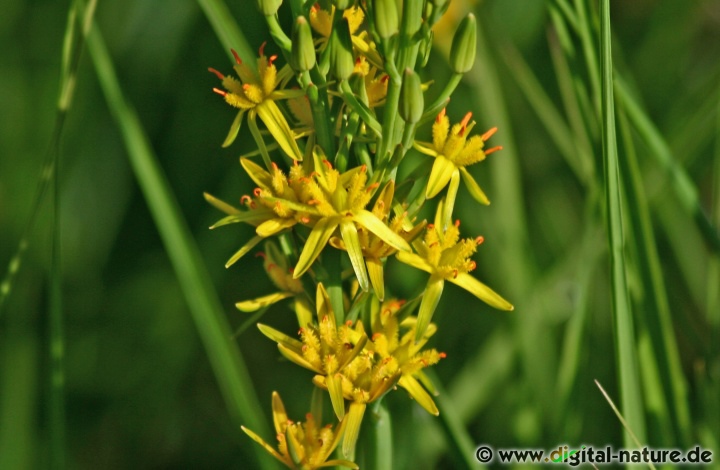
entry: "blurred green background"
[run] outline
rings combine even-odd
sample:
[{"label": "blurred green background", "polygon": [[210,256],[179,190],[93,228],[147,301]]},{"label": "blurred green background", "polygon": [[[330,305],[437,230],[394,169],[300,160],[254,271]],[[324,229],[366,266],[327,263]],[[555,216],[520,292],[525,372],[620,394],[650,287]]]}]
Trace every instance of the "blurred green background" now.
[{"label": "blurred green background", "polygon": [[[580,36],[568,33],[575,56],[562,49],[551,9],[569,3],[487,0],[470,5],[454,0],[447,27],[436,32],[439,49],[450,40],[454,25],[467,11],[474,10],[481,26],[479,61],[456,92],[448,109],[452,121],[473,110],[479,129],[500,126],[491,143],[506,148],[471,170],[492,201],[490,207],[478,207],[461,188],[457,210],[465,236],[484,235],[475,274],[515,304],[514,313],[497,313],[454,286],[448,286],[434,318],[440,328],[433,345],[449,355],[434,369],[475,444],[553,449],[559,444],[622,445],[622,427],[594,383],[596,378],[620,404],[604,214],[599,125],[591,102],[566,100],[571,94],[594,96]],[[59,173],[64,312],[67,464],[72,468],[254,468],[255,449],[228,412],[173,268],[128,160],[127,150],[100,88],[90,55],[83,53],[74,101],[62,136]],[[660,332],[670,335],[688,395],[671,400],[655,387],[669,378],[650,338],[656,337],[657,311],[649,306],[638,246],[649,246],[632,225],[633,209],[626,209],[627,246],[628,276],[636,328],[647,443],[656,447],[685,447],[699,443],[713,450],[718,461],[720,430],[720,266],[718,252],[674,188],[673,175],[684,173],[698,194],[701,210],[718,225],[720,169],[720,3],[710,0],[611,1],[615,68],[669,148],[675,170],[664,168],[642,132],[632,131],[671,320]],[[255,146],[246,128],[231,149],[219,148],[235,113],[212,92],[218,80],[205,69],[231,70],[227,53],[198,4],[189,0],[105,0],[98,3],[96,19],[106,40],[127,100],[134,106],[195,239],[229,322],[235,328],[248,318],[233,303],[274,290],[262,274],[262,261],[250,256],[226,271],[224,261],[253,234],[251,227],[234,225],[210,232],[207,228],[220,215],[201,198],[204,190],[231,202],[253,189],[236,158]],[[68,2],[4,0],[0,16],[0,264],[3,276],[30,218],[43,159],[51,144]],[[38,213],[28,251],[0,317],[0,468],[34,468],[48,464],[48,270],[52,232],[49,197]],[[252,327],[237,339],[268,423],[271,391],[281,392],[291,417],[299,420],[308,409],[311,375],[279,358],[276,347]],[[396,433],[396,461],[400,468],[455,468],[438,419],[428,416],[401,391],[388,396]],[[227,3],[252,50],[269,39],[263,19],[248,0]],[[399,296],[416,295],[426,276],[391,263],[389,268],[390,290]],[[422,77],[442,85],[450,74],[442,52],[433,53]],[[271,308],[263,321],[291,334],[295,319],[284,304]],[[673,424],[666,409],[687,408],[688,420]],[[597,27],[591,1],[588,22]]]}]

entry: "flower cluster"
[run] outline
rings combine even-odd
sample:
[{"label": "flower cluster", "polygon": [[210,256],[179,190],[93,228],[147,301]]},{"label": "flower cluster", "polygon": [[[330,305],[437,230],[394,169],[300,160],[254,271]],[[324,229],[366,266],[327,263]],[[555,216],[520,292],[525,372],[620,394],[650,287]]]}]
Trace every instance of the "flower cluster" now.
[{"label": "flower cluster", "polygon": [[[490,202],[467,168],[501,148],[484,149],[495,128],[476,136],[471,112],[453,126],[444,108],[461,75],[471,69],[475,58],[475,18],[470,14],[458,27],[448,61],[454,75],[435,101],[426,105],[424,93],[433,83],[423,83],[418,72],[427,58],[432,40],[431,29],[447,8],[447,3],[435,0],[404,0],[402,25],[396,0],[296,1],[292,8],[293,28],[289,35],[281,29],[276,14],[283,0],[257,0],[275,41],[275,46],[262,45],[255,68],[248,67],[234,51],[236,78],[210,69],[221,81],[223,89],[213,89],[239,111],[222,146],[228,146],[237,138],[245,116],[258,151],[242,156],[239,162],[255,186],[251,193],[241,196],[237,207],[206,193],[208,202],[227,215],[210,228],[236,223],[251,224],[256,234],[226,262],[230,267],[264,241],[263,267],[278,291],[236,303],[239,310],[251,312],[290,298],[298,321],[298,335],[288,335],[266,324],[257,324],[262,333],[277,343],[279,354],[313,374],[311,382],[318,390],[327,391],[338,424],[334,430],[319,427],[320,415],[309,413],[305,424],[289,421],[279,395],[273,393],[273,412],[278,444],[277,451],[249,429],[243,430],[289,468],[314,468],[337,465],[353,468],[359,432],[368,408],[380,406],[385,394],[402,387],[425,411],[438,416],[432,381],[423,369],[437,364],[446,355],[426,346],[438,329],[432,321],[447,280],[499,310],[512,310],[512,305],[470,273],[478,266],[473,258],[483,238],[461,238],[459,221],[453,221],[453,212],[461,178],[473,198],[482,205]],[[430,275],[425,287],[407,302],[389,298],[384,266],[398,261]],[[410,151],[428,157],[405,181],[397,179]],[[431,143],[415,139],[416,133],[434,117]],[[424,205],[435,205],[435,218],[430,224],[419,216]],[[342,459],[330,458],[342,438]],[[266,56],[265,49],[278,48],[275,55]]]}]

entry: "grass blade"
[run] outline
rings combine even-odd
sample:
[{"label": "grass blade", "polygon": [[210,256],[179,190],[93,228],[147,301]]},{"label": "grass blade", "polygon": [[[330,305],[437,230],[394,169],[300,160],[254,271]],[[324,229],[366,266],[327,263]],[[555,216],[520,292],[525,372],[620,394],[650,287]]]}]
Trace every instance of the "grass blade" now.
[{"label": "grass blade", "polygon": [[249,44],[227,6],[222,0],[197,0],[200,6],[230,58],[234,62],[234,58],[229,50],[234,49],[248,66],[252,68],[256,67],[255,54]]},{"label": "grass blade", "polygon": [[[636,344],[631,306],[630,306],[625,264],[621,194],[615,126],[615,119],[613,85],[613,69],[611,49],[610,10],[609,0],[601,0],[600,58],[602,63],[600,69],[602,124],[602,148],[605,178],[606,220],[610,253],[612,300],[616,346],[616,359],[618,367],[622,406],[630,426],[642,440],[645,440],[645,427],[636,353]],[[632,437],[625,433],[625,443],[628,448],[632,444]]]},{"label": "grass blade", "polygon": [[[134,110],[124,98],[112,63],[100,31],[94,26],[88,38],[88,47],[102,88],[111,111],[119,127],[128,150],[131,165],[144,195],[181,286],[232,419],[238,424],[244,424],[261,434],[270,434],[245,365],[215,292],[193,239],[167,181]],[[268,456],[257,446],[259,461],[263,468],[275,468]]]}]

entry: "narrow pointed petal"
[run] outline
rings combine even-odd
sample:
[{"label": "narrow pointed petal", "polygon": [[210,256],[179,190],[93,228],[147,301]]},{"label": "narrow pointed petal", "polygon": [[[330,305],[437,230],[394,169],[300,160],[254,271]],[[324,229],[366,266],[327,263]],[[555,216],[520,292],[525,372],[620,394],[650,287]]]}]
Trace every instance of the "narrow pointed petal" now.
[{"label": "narrow pointed petal", "polygon": [[254,312],[263,307],[271,305],[294,295],[292,292],[277,292],[275,293],[249,300],[238,302],[234,305],[241,311],[246,312]]},{"label": "narrow pointed petal", "polygon": [[208,228],[215,229],[230,224],[244,222],[253,225],[259,224],[266,220],[274,215],[272,212],[261,209],[255,209],[257,210],[247,211],[239,214],[226,216]]},{"label": "narrow pointed petal", "polygon": [[262,237],[269,237],[290,228],[296,224],[295,219],[289,218],[272,218],[258,225],[256,229],[256,233]]},{"label": "narrow pointed petal", "polygon": [[418,269],[422,270],[431,274],[433,273],[433,267],[423,258],[413,253],[405,252],[398,252],[396,255],[397,259],[402,262]]},{"label": "narrow pointed petal", "polygon": [[262,167],[248,158],[242,157],[244,158],[240,158],[240,162],[243,167],[252,180],[256,184],[262,188],[268,188],[272,187],[272,175]]},{"label": "narrow pointed petal", "polygon": [[252,439],[259,444],[269,453],[274,457],[283,463],[287,465],[287,463],[283,456],[278,453],[275,449],[268,444],[260,437],[248,428],[241,426],[241,429]]},{"label": "narrow pointed petal", "polygon": [[456,167],[452,173],[448,186],[448,190],[445,198],[445,202],[443,208],[443,227],[445,227],[452,222],[452,215],[454,208],[455,202],[459,187],[460,181],[460,172]]},{"label": "narrow pointed petal", "polygon": [[337,325],[334,313],[328,293],[323,284],[319,282],[316,292],[316,308],[318,320],[318,324],[321,322],[323,318],[327,316],[330,320],[332,325]]},{"label": "narrow pointed petal", "polygon": [[301,465],[302,462],[305,456],[305,451],[304,447],[301,442],[298,441],[296,435],[292,432],[290,427],[288,427],[285,432],[285,439],[287,447],[288,454],[292,462],[297,466]]},{"label": "narrow pointed petal", "polygon": [[366,408],[366,404],[357,402],[354,402],[350,404],[347,418],[348,422],[345,432],[342,449],[343,453],[347,458],[354,454],[356,442],[358,438],[359,432],[363,417]]},{"label": "narrow pointed petal", "polygon": [[276,104],[272,101],[267,100],[255,107],[259,116],[268,129],[271,134],[285,153],[295,160],[302,161],[302,155],[296,142],[294,134],[282,113]]},{"label": "narrow pointed petal", "polygon": [[484,302],[493,307],[502,310],[510,311],[514,310],[514,306],[487,286],[469,274],[465,273],[459,273],[457,277],[448,279],[451,282],[461,287],[471,293]]},{"label": "narrow pointed petal", "polygon": [[225,213],[229,215],[236,215],[241,214],[241,210],[217,198],[207,192],[203,193],[205,200],[216,208]]},{"label": "narrow pointed petal", "polygon": [[363,291],[368,291],[370,282],[366,268],[358,235],[357,229],[352,221],[344,221],[340,223],[340,232],[360,286]]},{"label": "narrow pointed petal", "polygon": [[231,257],[226,263],[225,267],[228,268],[236,262],[251,250],[258,244],[263,240],[263,237],[256,235]]},{"label": "narrow pointed petal", "polygon": [[325,246],[338,225],[338,221],[333,218],[324,218],[319,220],[313,228],[306,242],[292,276],[297,279],[306,272],[319,255]]},{"label": "narrow pointed petal", "polygon": [[264,324],[258,323],[257,326],[260,331],[267,337],[276,343],[284,345],[289,348],[294,350],[300,352],[302,347],[302,342],[283,333],[269,326]]},{"label": "narrow pointed petal", "polygon": [[418,381],[413,376],[405,375],[399,380],[399,385],[407,390],[411,397],[417,401],[423,408],[431,414],[437,416],[439,415],[439,410],[431,397]]},{"label": "narrow pointed petal", "polygon": [[460,166],[460,173],[462,177],[464,183],[471,195],[475,200],[481,204],[485,205],[489,205],[490,201],[477,183],[473,177],[466,168]]},{"label": "narrow pointed petal", "polygon": [[[340,441],[344,433],[345,428],[348,420],[342,420],[336,427],[333,434],[333,439],[330,445],[324,448],[324,452],[323,452],[318,455],[317,461],[325,462],[329,456],[333,453]],[[336,462],[339,460],[332,460],[334,461],[329,461],[324,464],[319,466],[327,465],[327,463],[332,462]],[[317,387],[315,387],[313,394],[316,390],[321,390]]]},{"label": "narrow pointed petal", "polygon": [[236,116],[232,123],[228,133],[222,145],[223,148],[230,146],[236,138],[241,127],[242,122],[246,109],[241,109]]},{"label": "narrow pointed petal", "polygon": [[295,296],[294,308],[298,321],[298,326],[302,328],[306,328],[308,324],[312,323],[313,311],[308,301],[305,297],[301,296]]},{"label": "narrow pointed petal", "polygon": [[381,260],[377,258],[367,258],[366,260],[369,277],[376,295],[380,301],[384,300],[385,293],[384,288],[384,275],[383,264]]},{"label": "narrow pointed petal", "polygon": [[368,230],[373,233],[385,242],[400,251],[411,251],[408,243],[399,235],[393,231],[375,215],[368,211],[363,209],[353,213],[353,220],[364,227]]},{"label": "narrow pointed petal", "polygon": [[273,391],[272,396],[272,402],[273,420],[276,433],[283,433],[283,427],[287,425],[288,417],[283,403],[281,399],[279,394],[275,391]]},{"label": "narrow pointed petal", "polygon": [[344,419],[345,413],[344,399],[342,389],[342,376],[339,374],[330,373],[325,377],[325,381],[330,397],[333,409],[339,421]]},{"label": "narrow pointed petal", "polygon": [[418,316],[415,341],[419,341],[423,336],[431,320],[435,310],[439,302],[444,286],[444,279],[431,276],[426,287],[420,307]]},{"label": "narrow pointed petal", "polygon": [[364,348],[367,343],[368,339],[366,334],[362,334],[360,338],[356,343],[351,352],[345,359],[340,365],[339,363],[338,370],[341,370],[354,359],[358,356],[358,355]]},{"label": "narrow pointed petal", "polygon": [[300,354],[300,353],[281,344],[278,344],[278,350],[284,357],[297,365],[307,369],[316,373],[322,373],[322,371],[315,367]]},{"label": "narrow pointed petal", "polygon": [[452,162],[442,155],[437,155],[430,174],[426,191],[426,196],[428,199],[435,196],[446,186],[450,179],[455,168]]}]

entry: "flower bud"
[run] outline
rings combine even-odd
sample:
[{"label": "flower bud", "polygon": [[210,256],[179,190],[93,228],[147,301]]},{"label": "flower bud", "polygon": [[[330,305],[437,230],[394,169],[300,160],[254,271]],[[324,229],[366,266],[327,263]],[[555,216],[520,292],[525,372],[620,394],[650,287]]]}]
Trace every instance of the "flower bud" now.
[{"label": "flower bud", "polygon": [[348,9],[351,3],[352,3],[351,0],[333,0],[333,3],[338,9],[343,10]]},{"label": "flower bud", "polygon": [[454,36],[450,53],[450,65],[452,70],[457,73],[465,73],[471,70],[475,60],[476,50],[476,41],[477,33],[476,20],[474,15],[471,12],[460,24]]},{"label": "flower bud", "polygon": [[292,37],[292,41],[290,63],[293,69],[299,72],[303,72],[309,70],[315,66],[316,60],[316,54],[311,31],[309,23],[304,16],[299,16],[296,20],[293,28]]},{"label": "flower bud", "polygon": [[407,68],[404,73],[403,81],[401,86],[399,108],[399,114],[407,123],[415,123],[419,121],[423,113],[424,103],[424,99],[421,87],[421,83],[419,75],[411,69]]},{"label": "flower bud", "polygon": [[276,14],[281,4],[282,4],[282,0],[257,0],[258,8],[263,15],[267,16],[271,16]]},{"label": "flower bud", "polygon": [[352,44],[348,21],[346,18],[342,18],[333,28],[330,39],[329,48],[330,46],[330,55],[331,69],[335,77],[341,80],[345,80],[353,73],[355,65],[352,50]]},{"label": "flower bud", "polygon": [[399,32],[399,25],[398,12],[396,0],[376,0],[373,5],[374,21],[375,28],[380,37],[384,39],[388,38]]}]

